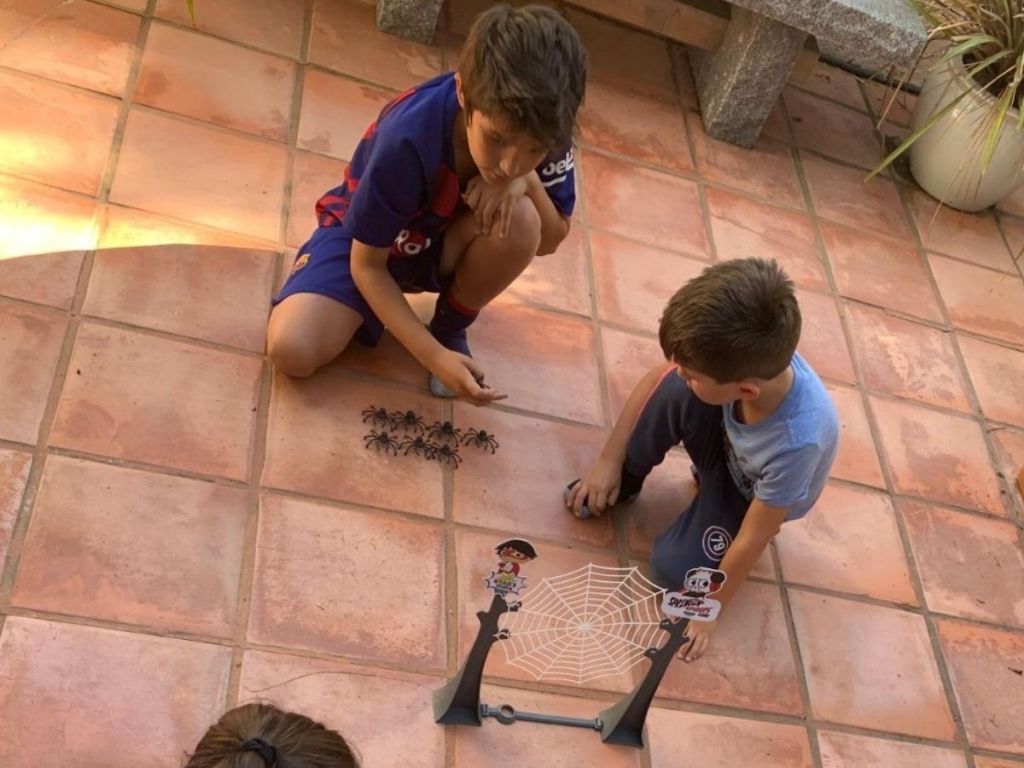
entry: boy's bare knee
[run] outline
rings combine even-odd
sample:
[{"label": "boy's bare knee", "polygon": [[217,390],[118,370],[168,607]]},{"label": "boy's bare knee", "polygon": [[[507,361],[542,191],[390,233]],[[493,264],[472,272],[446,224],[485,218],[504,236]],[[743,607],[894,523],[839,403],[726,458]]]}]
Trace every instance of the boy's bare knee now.
[{"label": "boy's bare knee", "polygon": [[311,345],[300,340],[279,335],[272,335],[268,340],[267,355],[276,369],[291,377],[298,378],[308,377],[316,371],[320,364]]},{"label": "boy's bare knee", "polygon": [[513,255],[520,256],[528,263],[537,253],[541,237],[541,220],[536,208],[529,198],[523,197],[513,209],[507,236],[502,239],[504,247]]}]

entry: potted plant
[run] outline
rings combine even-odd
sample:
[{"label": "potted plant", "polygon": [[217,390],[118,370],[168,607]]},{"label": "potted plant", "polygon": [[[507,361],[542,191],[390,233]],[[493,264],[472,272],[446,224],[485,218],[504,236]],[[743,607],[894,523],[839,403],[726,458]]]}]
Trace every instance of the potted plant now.
[{"label": "potted plant", "polygon": [[968,211],[981,210],[1007,197],[1024,182],[1024,113],[1020,109],[1024,91],[1024,0],[911,0],[929,29],[929,42],[939,40],[949,46],[926,76],[914,113],[912,131],[872,172],[873,176],[909,150],[911,173],[923,189],[946,205]]}]

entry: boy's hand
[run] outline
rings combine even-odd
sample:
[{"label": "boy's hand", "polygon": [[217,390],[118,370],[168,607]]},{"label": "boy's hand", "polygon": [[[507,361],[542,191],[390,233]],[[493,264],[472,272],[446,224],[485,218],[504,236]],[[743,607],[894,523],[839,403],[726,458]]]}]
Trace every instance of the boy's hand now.
[{"label": "boy's hand", "polygon": [[691,642],[678,651],[677,657],[687,663],[695,661],[702,656],[709,646],[711,634],[717,626],[717,620],[709,622],[697,622],[691,621],[685,631]]},{"label": "boy's hand", "polygon": [[438,356],[430,367],[431,372],[459,398],[465,399],[478,406],[484,405],[507,398],[507,395],[484,385],[484,372],[472,358],[450,350],[445,349]]},{"label": "boy's hand", "polygon": [[599,456],[592,468],[570,491],[566,498],[566,505],[578,519],[582,517],[582,506],[586,503],[592,514],[598,516],[617,502],[621,480],[621,463]]},{"label": "boy's hand", "polygon": [[526,194],[528,186],[526,177],[518,177],[500,185],[491,185],[484,181],[482,177],[477,176],[469,182],[464,198],[467,205],[473,210],[477,235],[489,235],[496,224],[498,228],[499,237],[507,237],[514,205]]}]

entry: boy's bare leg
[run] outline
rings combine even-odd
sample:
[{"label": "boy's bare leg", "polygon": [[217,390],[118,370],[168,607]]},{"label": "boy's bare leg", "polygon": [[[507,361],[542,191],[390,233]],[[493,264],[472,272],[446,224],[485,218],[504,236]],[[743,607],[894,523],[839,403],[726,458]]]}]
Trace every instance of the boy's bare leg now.
[{"label": "boy's bare leg", "polygon": [[272,310],[268,327],[267,353],[275,367],[287,375],[295,377],[306,377],[338,356],[346,347],[363,322],[362,317],[353,309],[327,296],[311,293],[296,293],[286,298]]}]

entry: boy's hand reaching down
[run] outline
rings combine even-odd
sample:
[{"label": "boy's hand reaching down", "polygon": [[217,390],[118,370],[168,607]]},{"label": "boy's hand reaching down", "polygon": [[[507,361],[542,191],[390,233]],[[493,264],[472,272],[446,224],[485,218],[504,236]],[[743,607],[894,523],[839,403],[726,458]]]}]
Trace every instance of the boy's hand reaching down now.
[{"label": "boy's hand reaching down", "polygon": [[475,231],[477,235],[490,235],[494,226],[498,227],[497,233],[501,238],[508,235],[512,212],[516,204],[527,192],[528,184],[525,176],[512,179],[502,184],[488,184],[482,177],[477,176],[468,183],[464,199],[469,208],[473,210],[476,227]]},{"label": "boy's hand reaching down", "polygon": [[599,457],[586,475],[570,489],[566,497],[566,505],[578,519],[583,517],[582,508],[585,503],[592,514],[598,516],[617,502],[620,489],[622,463],[602,457]]},{"label": "boy's hand reaching down", "polygon": [[686,629],[686,633],[691,642],[681,648],[677,653],[677,657],[687,663],[698,660],[706,652],[710,643],[710,636],[717,625],[717,620],[709,622],[697,622],[691,621]]},{"label": "boy's hand reaching down", "polygon": [[475,405],[480,406],[508,398],[505,394],[485,386],[483,369],[470,357],[444,348],[430,367],[430,371],[459,398],[467,400]]}]

